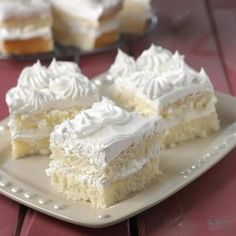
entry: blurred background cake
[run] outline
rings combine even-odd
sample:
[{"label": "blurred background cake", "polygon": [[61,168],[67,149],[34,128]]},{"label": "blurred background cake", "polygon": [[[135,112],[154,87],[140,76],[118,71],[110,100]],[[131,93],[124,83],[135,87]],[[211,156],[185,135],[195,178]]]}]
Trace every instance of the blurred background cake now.
[{"label": "blurred background cake", "polygon": [[0,3],[0,52],[6,55],[17,54],[27,54],[42,53],[52,51],[54,48],[51,29],[52,23],[52,19],[50,7],[48,3],[38,0],[28,0],[24,1],[16,0],[1,0]]},{"label": "blurred background cake", "polygon": [[124,5],[121,12],[119,13],[120,29],[122,33],[133,34],[138,34],[143,33],[146,29],[152,15],[151,2],[151,0],[124,0]]},{"label": "blurred background cake", "polygon": [[53,31],[55,40],[63,45],[72,46],[78,47],[84,50],[90,50],[96,48],[115,42],[119,39],[119,23],[117,17],[117,15],[122,8],[123,0],[99,0],[101,1],[93,0],[72,0],[68,1],[60,0],[51,0],[54,20],[53,27]]}]

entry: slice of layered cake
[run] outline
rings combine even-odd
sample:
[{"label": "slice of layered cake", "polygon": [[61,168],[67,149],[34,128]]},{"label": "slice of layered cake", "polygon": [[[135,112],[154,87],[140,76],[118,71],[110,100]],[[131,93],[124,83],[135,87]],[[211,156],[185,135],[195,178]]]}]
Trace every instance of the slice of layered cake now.
[{"label": "slice of layered cake", "polygon": [[79,70],[76,64],[68,62],[56,62],[55,59],[47,69],[38,62],[32,66],[25,68],[20,75],[17,86],[8,91],[6,97],[6,101],[9,107],[10,115],[10,128],[12,140],[12,154],[14,158],[25,157],[23,156],[38,154],[48,154],[48,139],[51,131],[55,125],[67,119],[75,117],[82,109],[91,107],[94,102],[99,100],[98,88],[84,76],[78,72]]},{"label": "slice of layered cake", "polygon": [[49,52],[53,50],[54,46],[53,44],[51,26],[52,28],[52,18],[51,14],[50,5],[42,1],[38,1],[32,0],[25,1],[15,0],[17,1],[2,0],[0,3],[0,52],[7,55],[13,55],[11,54],[21,55],[28,54]]},{"label": "slice of layered cake", "polygon": [[219,129],[219,123],[215,107],[216,99],[212,85],[207,75],[203,69],[198,73],[187,65],[184,60],[183,56],[180,56],[177,51],[174,55],[168,50],[152,45],[151,48],[143,52],[137,60],[137,71],[131,74],[124,74],[115,78],[113,83],[110,87],[109,96],[119,105],[131,111],[136,111],[147,117],[160,116],[165,120],[167,128],[163,136],[165,147],[172,146],[178,143],[198,137],[205,137],[209,134]]},{"label": "slice of layered cake", "polygon": [[126,198],[131,194],[142,189],[153,181],[159,173],[159,141],[163,128],[163,122],[157,117],[151,119],[141,116],[137,113],[130,113],[120,108],[107,98],[103,98],[101,102],[94,104],[91,109],[83,111],[73,119],[56,126],[50,137],[51,161],[46,172],[50,178],[51,184],[56,191],[64,193],[69,199],[90,201],[94,207],[106,207],[114,204]]},{"label": "slice of layered cake", "polygon": [[75,0],[71,1],[57,0],[51,0],[52,4],[53,14],[54,18],[53,29],[55,40],[64,45],[74,46],[80,48],[84,50],[89,50],[107,45],[116,42],[119,38],[119,23],[117,19],[117,15],[120,10],[122,6],[123,0],[99,0],[101,1],[93,0]]},{"label": "slice of layered cake", "polygon": [[131,34],[139,34],[145,32],[152,16],[151,0],[124,0],[124,5],[121,12],[119,13],[118,17],[121,24],[121,25],[120,29],[122,33]]}]

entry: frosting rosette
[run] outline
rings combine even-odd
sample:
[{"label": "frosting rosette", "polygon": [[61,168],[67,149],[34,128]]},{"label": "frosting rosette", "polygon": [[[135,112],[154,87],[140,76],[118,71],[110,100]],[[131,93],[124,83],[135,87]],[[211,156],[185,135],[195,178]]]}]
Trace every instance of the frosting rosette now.
[{"label": "frosting rosette", "polygon": [[110,79],[114,79],[118,77],[121,77],[129,75],[136,71],[137,71],[137,66],[135,60],[131,57],[129,56],[121,50],[119,48],[117,55],[113,64],[110,68],[108,78]]},{"label": "frosting rosette", "polygon": [[34,90],[46,88],[48,87],[50,75],[48,69],[39,62],[41,61],[37,61],[33,66],[27,67],[23,69],[18,80],[18,86],[21,87],[21,86],[26,87],[30,89],[36,89]]},{"label": "frosting rosette", "polygon": [[108,124],[112,124],[117,125],[126,123],[129,119],[130,115],[131,114],[117,106],[109,99],[105,97],[103,97],[101,102],[96,103],[93,105],[91,109],[88,109],[83,111],[72,120],[66,122],[62,132],[68,133],[76,135],[76,137],[81,138],[88,136],[95,132],[103,127]]},{"label": "frosting rosette", "polygon": [[81,73],[81,71],[77,64],[72,62],[60,61],[58,61],[54,58],[50,64],[48,68],[49,72],[56,76],[62,76],[68,73],[68,72],[73,73]]}]

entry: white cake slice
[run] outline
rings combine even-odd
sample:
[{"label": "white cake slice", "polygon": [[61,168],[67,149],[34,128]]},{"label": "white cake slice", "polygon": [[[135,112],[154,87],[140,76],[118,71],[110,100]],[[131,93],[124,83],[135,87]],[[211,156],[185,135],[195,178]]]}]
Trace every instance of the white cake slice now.
[{"label": "white cake slice", "polygon": [[[110,86],[109,95],[117,104],[129,110],[138,112],[148,117],[160,116],[165,120],[167,127],[163,137],[165,147],[171,146],[198,137],[205,137],[209,134],[219,129],[219,123],[215,107],[216,99],[213,87],[207,75],[203,69],[198,73],[186,64],[183,57],[177,51],[174,55],[168,50],[152,45],[149,49],[143,52],[136,62],[136,69],[132,59],[128,61],[127,56],[123,53],[118,53],[119,60],[116,59],[109,72],[109,77],[113,78],[114,83]],[[119,74],[119,64],[122,69],[123,73]],[[122,56],[127,63],[120,63],[122,60]],[[116,70],[111,69],[116,67]],[[130,73],[131,69],[134,72]]]},{"label": "white cake slice", "polygon": [[94,83],[90,82],[87,78],[80,73],[80,70],[76,64],[72,62],[57,62],[54,59],[48,68],[43,66],[38,62],[32,66],[24,68],[20,75],[17,86],[9,90],[6,96],[6,101],[8,105],[10,113],[10,128],[12,140],[12,153],[14,158],[25,157],[23,156],[38,154],[48,154],[48,139],[51,131],[55,125],[67,119],[75,117],[82,109],[91,107],[94,102],[99,100],[99,96],[97,88]]},{"label": "white cake slice", "polygon": [[91,109],[85,110],[73,119],[62,123],[55,128],[51,135],[50,141],[51,157],[52,160],[46,172],[50,178],[51,184],[56,191],[64,193],[69,199],[90,201],[94,207],[106,207],[114,204],[126,198],[131,194],[142,189],[154,180],[155,180],[159,173],[159,150],[160,138],[163,128],[163,124],[161,119],[156,117],[151,119],[140,116],[138,113],[130,113],[120,108],[107,98],[103,98],[101,102],[94,104]]}]

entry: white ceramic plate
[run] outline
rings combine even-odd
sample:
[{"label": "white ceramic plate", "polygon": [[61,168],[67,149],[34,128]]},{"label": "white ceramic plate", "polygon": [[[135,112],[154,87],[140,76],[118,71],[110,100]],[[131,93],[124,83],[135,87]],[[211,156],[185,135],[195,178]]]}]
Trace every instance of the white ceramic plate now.
[{"label": "white ceramic plate", "polygon": [[45,157],[33,157],[17,160],[12,160],[10,142],[9,131],[7,128],[7,120],[1,122],[0,137],[0,193],[20,203],[56,218],[69,222],[90,227],[105,227],[117,223],[143,211],[157,204],[173,194],[188,184],[201,175],[218,162],[231,150],[236,146],[236,109],[232,110],[232,104],[236,104],[236,98],[219,93],[217,93],[218,101],[218,112],[220,117],[222,129],[218,132],[205,139],[201,139],[188,142],[175,148],[167,150],[162,153],[161,169],[164,173],[159,182],[132,197],[120,203],[106,209],[95,209],[91,207],[89,203],[83,202],[66,200],[62,195],[55,194],[50,188],[49,181],[45,174],[44,170],[48,165],[49,160]]}]

